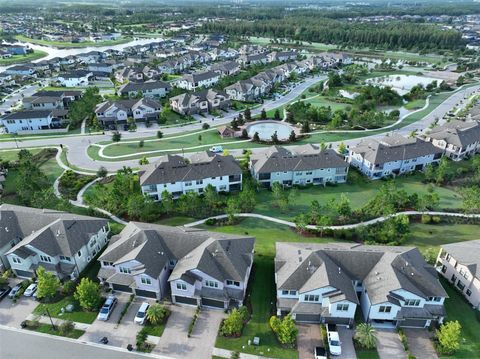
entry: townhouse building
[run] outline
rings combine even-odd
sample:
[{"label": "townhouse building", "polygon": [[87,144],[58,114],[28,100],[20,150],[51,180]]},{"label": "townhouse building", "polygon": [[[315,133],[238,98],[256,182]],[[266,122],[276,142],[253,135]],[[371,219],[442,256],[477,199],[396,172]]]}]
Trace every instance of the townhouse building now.
[{"label": "townhouse building", "polygon": [[170,98],[170,105],[173,111],[183,115],[189,115],[201,113],[206,113],[221,110],[227,110],[230,106],[231,102],[228,96],[225,92],[212,89],[206,89],[190,94],[186,93]]},{"label": "townhouse building", "polygon": [[424,169],[427,165],[436,163],[441,159],[443,152],[442,148],[435,147],[432,143],[424,141],[418,138],[408,138],[398,135],[394,135],[384,137],[380,139],[371,139],[363,140],[356,146],[349,149],[348,160],[351,165],[357,168],[365,175],[372,179],[377,179],[388,176],[401,174]]},{"label": "townhouse building", "polygon": [[455,161],[460,161],[480,151],[480,123],[477,121],[462,121],[454,120],[443,125],[435,127],[425,136],[425,140],[432,143],[434,146],[443,150],[446,156]]},{"label": "townhouse building", "polygon": [[7,133],[17,134],[28,131],[46,130],[61,127],[62,121],[54,116],[54,110],[44,109],[40,110],[24,110],[12,113],[0,118],[0,122],[5,128]]},{"label": "townhouse building", "polygon": [[57,79],[61,86],[69,87],[73,87],[88,86],[90,80],[93,76],[92,72],[88,70],[77,70],[62,74],[57,77]]},{"label": "townhouse building", "polygon": [[436,261],[437,271],[453,285],[476,310],[480,310],[480,240],[472,240],[458,243],[453,243],[442,245]]},{"label": "townhouse building", "polygon": [[242,171],[240,165],[231,155],[225,156],[213,153],[209,151],[195,153],[187,159],[178,155],[169,155],[163,156],[157,161],[148,165],[141,167],[139,171],[139,179],[142,193],[151,197],[156,201],[160,201],[165,191],[172,195],[173,199],[189,192],[203,193],[206,187],[210,185],[218,192],[228,192],[241,190],[242,186]]},{"label": "townhouse building", "polygon": [[32,110],[42,110],[40,109],[50,110],[62,108],[64,107],[63,99],[59,96],[31,96],[33,97],[24,98],[22,102],[25,109]]},{"label": "townhouse building", "polygon": [[162,108],[160,103],[152,99],[146,98],[142,98],[140,99],[130,99],[114,101],[106,101],[97,105],[95,112],[98,120],[105,126],[116,124],[123,124],[127,123],[128,118],[132,118],[136,121],[140,121],[141,122],[149,120],[153,121],[157,120]]},{"label": "townhouse building", "polygon": [[224,88],[225,93],[226,92],[230,99],[245,102],[249,102],[258,100],[268,92],[269,86],[266,82],[260,79],[252,78],[251,79],[243,80],[237,82]]},{"label": "townhouse building", "polygon": [[174,86],[176,87],[185,89],[189,91],[194,91],[201,88],[208,88],[214,86],[219,80],[220,76],[218,73],[211,71],[204,72],[200,72],[191,74],[186,74],[180,80],[175,81]]},{"label": "townhouse building", "polygon": [[440,283],[433,267],[427,264],[418,249],[411,247],[373,246],[357,244],[330,243],[326,244],[276,242],[275,277],[277,300],[277,314],[281,316],[291,313],[293,319],[298,322],[329,323],[353,325],[356,311],[360,310],[365,321],[379,327],[405,327],[424,328],[443,322],[445,314],[444,301],[447,295]]},{"label": "townhouse building", "polygon": [[118,95],[123,96],[132,97],[136,97],[140,93],[143,97],[154,98],[163,98],[167,96],[171,89],[171,84],[161,81],[147,81],[138,83],[130,82],[125,84],[120,87],[118,91]]},{"label": "townhouse building", "polygon": [[101,281],[117,291],[132,293],[141,297],[154,298],[159,300],[170,296],[173,303],[222,309],[243,306],[248,281],[253,262],[254,237],[224,234],[189,228],[173,227],[135,222],[130,222],[119,235],[113,236],[110,244],[98,260],[101,266],[98,276]]},{"label": "townhouse building", "polygon": [[214,72],[219,73],[221,77],[234,75],[240,72],[240,67],[238,63],[234,61],[224,61],[226,62],[222,62],[216,63],[211,65],[210,70]]},{"label": "townhouse building", "polygon": [[250,157],[249,168],[252,175],[262,186],[270,187],[275,183],[279,183],[285,186],[299,185],[302,186],[311,184],[324,186],[328,183],[345,183],[347,179],[349,165],[334,150],[328,149],[323,150],[311,144],[307,144],[290,149],[278,146],[273,146],[262,151],[254,153]]},{"label": "townhouse building", "polygon": [[25,207],[6,204],[1,204],[0,209],[0,259],[1,271],[10,268],[18,276],[24,278],[34,278],[37,269],[41,266],[61,279],[71,279],[78,278],[78,276],[107,243],[109,230],[108,221],[104,219],[73,214],[51,210]]}]

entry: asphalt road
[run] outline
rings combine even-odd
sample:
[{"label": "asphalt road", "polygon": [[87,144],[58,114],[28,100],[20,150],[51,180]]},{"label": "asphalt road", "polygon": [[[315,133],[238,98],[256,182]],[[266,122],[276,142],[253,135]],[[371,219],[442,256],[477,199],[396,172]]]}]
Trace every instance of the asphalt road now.
[{"label": "asphalt road", "polygon": [[30,332],[26,330],[10,328],[4,326],[0,326],[0,358],[19,359],[33,358],[38,359],[66,358],[71,359],[87,359],[91,358],[112,359],[138,359],[147,358],[170,359],[169,357],[156,355],[148,355],[137,353],[132,353],[125,350],[111,347],[83,342],[79,340],[72,340],[34,332]]}]

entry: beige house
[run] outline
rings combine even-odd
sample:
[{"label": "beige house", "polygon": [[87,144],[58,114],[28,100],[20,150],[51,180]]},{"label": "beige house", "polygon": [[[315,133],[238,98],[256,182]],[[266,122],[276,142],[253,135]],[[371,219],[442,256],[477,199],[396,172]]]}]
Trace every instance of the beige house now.
[{"label": "beige house", "polygon": [[437,259],[437,269],[446,279],[450,281],[455,288],[460,291],[468,302],[476,309],[480,311],[480,240],[473,240],[464,242],[447,244],[442,246]]}]

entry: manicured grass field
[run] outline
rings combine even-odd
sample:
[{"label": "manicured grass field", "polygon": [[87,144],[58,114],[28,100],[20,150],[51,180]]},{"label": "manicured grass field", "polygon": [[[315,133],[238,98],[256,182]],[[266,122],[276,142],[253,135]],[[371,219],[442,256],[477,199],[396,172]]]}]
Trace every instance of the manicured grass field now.
[{"label": "manicured grass field", "polygon": [[33,331],[46,334],[58,336],[67,337],[73,339],[77,339],[81,337],[85,332],[85,331],[77,329],[75,329],[67,335],[66,336],[60,333],[58,329],[54,330],[50,324],[47,324],[41,323],[38,328],[27,328],[27,330]]},{"label": "manicured grass field", "polygon": [[35,50],[31,53],[29,53],[25,55],[14,55],[10,58],[0,59],[0,66],[6,66],[10,65],[23,63],[28,62],[42,58],[46,56],[47,54],[46,52],[38,50]]},{"label": "manicured grass field", "polygon": [[[72,297],[66,297],[54,303],[40,304],[34,309],[33,314],[42,315],[46,313],[45,309],[48,309],[51,316],[57,318],[65,320],[70,320],[76,322],[90,324],[95,320],[98,313],[96,312],[87,312],[82,310],[79,306],[78,302]],[[74,304],[74,311],[70,313],[66,312],[62,313],[62,308],[64,308],[69,304]]]},{"label": "manicured grass field", "polygon": [[132,40],[131,38],[123,38],[116,40],[109,40],[96,42],[92,41],[88,41],[77,43],[68,42],[60,41],[53,41],[29,38],[22,35],[17,35],[16,39],[21,42],[25,42],[30,43],[47,46],[63,48],[80,48],[90,46],[97,47],[117,45],[126,43]]},{"label": "manicured grass field", "polygon": [[356,349],[356,351],[357,359],[379,359],[380,357],[376,349],[366,350],[368,349]]},{"label": "manicured grass field", "polygon": [[[21,150],[13,149],[15,150],[0,151],[0,160],[3,161],[14,161],[18,160],[18,152]],[[34,155],[40,152],[42,150],[40,149],[33,149],[29,151]]]}]

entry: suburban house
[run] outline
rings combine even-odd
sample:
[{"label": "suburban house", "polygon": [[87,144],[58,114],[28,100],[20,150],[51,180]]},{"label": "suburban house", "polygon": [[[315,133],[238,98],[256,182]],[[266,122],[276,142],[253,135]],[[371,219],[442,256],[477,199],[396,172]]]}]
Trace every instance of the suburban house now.
[{"label": "suburban house", "polygon": [[4,72],[7,74],[11,75],[22,76],[30,76],[34,75],[36,71],[34,67],[29,65],[16,65],[14,66],[8,67]]},{"label": "suburban house", "polygon": [[430,142],[435,146],[445,151],[445,155],[455,161],[463,160],[463,159],[476,153],[480,150],[480,123],[476,121],[467,121],[469,122],[455,120],[434,128],[427,134],[425,139]]},{"label": "suburban house", "polygon": [[127,123],[128,118],[132,118],[136,121],[142,121],[150,120],[155,121],[157,120],[162,108],[159,102],[152,99],[144,98],[139,99],[129,99],[113,101],[106,101],[97,105],[95,112],[98,120],[104,125],[118,124]]},{"label": "suburban house", "polygon": [[102,264],[98,275],[99,279],[115,290],[134,294],[141,297],[161,299],[170,295],[173,303],[224,309],[242,306],[253,261],[254,237],[224,234],[183,227],[174,227],[135,222],[130,222],[119,235],[113,236],[108,247],[98,260]]},{"label": "suburban house", "polygon": [[29,97],[23,99],[23,105],[25,109],[34,110],[44,109],[51,110],[65,107],[64,106],[63,99],[58,96],[40,96],[36,97]]},{"label": "suburban house", "polygon": [[169,155],[163,156],[157,161],[148,165],[141,167],[139,171],[139,177],[142,193],[151,197],[157,201],[162,200],[162,193],[166,191],[174,197],[172,198],[177,198],[188,192],[203,193],[206,187],[210,184],[218,192],[240,191],[242,187],[242,171],[238,162],[230,155],[224,156],[205,151],[190,156],[188,160],[178,155]]},{"label": "suburban house", "polygon": [[[31,97],[33,99],[40,97],[41,98],[60,98],[63,103],[57,108],[69,108],[70,104],[75,101],[80,99],[82,96],[82,91],[78,90],[54,91],[56,90],[50,91],[43,91],[43,90],[33,94]],[[24,104],[26,108],[25,102],[28,99],[24,99]]]},{"label": "suburban house", "polygon": [[174,83],[174,86],[185,89],[190,91],[194,91],[201,88],[207,88],[212,86],[218,83],[220,76],[218,73],[211,71],[203,72],[189,74],[185,75]]},{"label": "suburban house", "polygon": [[269,58],[267,53],[258,53],[256,54],[247,54],[239,56],[240,57],[236,60],[243,66],[258,65],[263,65],[268,63],[269,62]]},{"label": "suburban house", "polygon": [[109,227],[106,219],[85,216],[45,209],[39,209],[6,204],[1,204],[0,209],[0,269],[6,269],[11,268],[18,277],[31,278],[35,276],[35,271],[41,266],[61,279],[71,279],[76,278],[94,257],[106,244],[108,240]]},{"label": "suburban house", "polygon": [[253,101],[257,100],[268,92],[269,85],[262,80],[258,79],[251,78],[246,80],[241,80],[231,85],[227,86],[224,90],[228,95],[230,99],[240,101]]},{"label": "suburban house", "polygon": [[480,310],[480,240],[473,240],[462,242],[442,245],[437,260],[437,269],[440,274],[452,283],[453,286],[462,293],[465,298],[475,309]]},{"label": "suburban house", "polygon": [[138,83],[130,82],[121,86],[118,91],[119,96],[137,97],[140,93],[143,97],[156,98],[161,98],[166,97],[171,88],[171,84],[161,81],[147,81],[145,82],[140,82]]},{"label": "suburban house", "polygon": [[230,107],[230,100],[228,96],[225,92],[211,89],[206,89],[190,94],[186,93],[170,98],[170,105],[172,110],[183,115],[191,115],[193,114],[209,112],[222,109],[224,110]]},{"label": "suburban house", "polygon": [[294,51],[273,51],[267,55],[269,62],[273,62],[275,61],[282,62],[294,60],[298,57],[298,53]]},{"label": "suburban house", "polygon": [[334,150],[330,149],[323,150],[311,144],[306,144],[293,149],[277,146],[270,147],[260,152],[256,152],[250,156],[249,168],[252,175],[261,185],[268,187],[277,182],[285,186],[314,184],[324,186],[328,183],[346,183],[349,165]]},{"label": "suburban house", "polygon": [[447,295],[440,283],[435,269],[426,263],[420,252],[414,247],[373,246],[357,244],[337,243],[323,244],[276,242],[275,277],[277,296],[277,315],[284,315],[291,313],[293,318],[298,322],[331,323],[347,325],[353,325],[356,309],[361,310],[364,320],[372,325],[382,327],[414,327],[421,328],[428,327],[435,323],[442,323],[445,315],[443,303]]},{"label": "suburban house", "polygon": [[357,168],[364,174],[372,179],[378,179],[386,176],[397,175],[423,169],[428,165],[438,162],[441,158],[443,154],[443,150],[435,146],[429,142],[423,141],[418,138],[407,138],[399,135],[385,136],[379,140],[373,139],[362,140],[357,146],[349,149],[348,161],[353,166]]},{"label": "suburban house", "polygon": [[221,77],[234,75],[240,72],[240,67],[238,63],[234,61],[224,61],[226,62],[221,62],[213,64],[210,68],[212,72],[213,71],[219,73]]},{"label": "suburban house", "polygon": [[28,131],[46,130],[58,128],[62,128],[62,120],[56,117],[55,116],[55,110],[41,109],[43,110],[25,110],[9,114],[0,119],[0,123],[5,127],[7,133],[20,133]]},{"label": "suburban house", "polygon": [[68,87],[72,87],[87,86],[89,85],[90,78],[93,77],[93,72],[86,70],[76,70],[67,73],[61,74],[57,78],[59,82],[62,86]]}]

